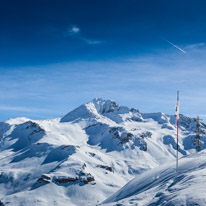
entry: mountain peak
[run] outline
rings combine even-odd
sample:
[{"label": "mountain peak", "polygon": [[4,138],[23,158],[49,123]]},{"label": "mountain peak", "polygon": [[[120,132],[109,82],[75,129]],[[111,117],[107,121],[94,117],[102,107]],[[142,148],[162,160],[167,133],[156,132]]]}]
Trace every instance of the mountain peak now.
[{"label": "mountain peak", "polygon": [[91,102],[87,103],[87,105],[90,104],[94,104],[95,107],[98,113],[102,114],[107,113],[113,112],[116,111],[114,110],[119,111],[120,107],[115,101],[111,100],[104,100],[100,98],[94,98]]},{"label": "mountain peak", "polygon": [[85,103],[80,106],[66,115],[61,119],[61,122],[74,121],[72,120],[83,118],[100,118],[101,115],[106,116],[110,118],[112,113],[112,116],[122,114],[131,112],[129,111],[131,110],[127,107],[118,105],[115,101],[111,100],[105,100],[101,98],[94,98],[92,101]]}]

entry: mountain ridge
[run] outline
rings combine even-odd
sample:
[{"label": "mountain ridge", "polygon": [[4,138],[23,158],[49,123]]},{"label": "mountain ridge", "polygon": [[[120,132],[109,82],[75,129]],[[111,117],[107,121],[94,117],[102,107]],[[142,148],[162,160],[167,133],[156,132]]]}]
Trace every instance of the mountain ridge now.
[{"label": "mountain ridge", "polygon": [[[111,100],[104,100],[100,98],[96,98],[89,102],[84,104],[60,118],[49,120],[32,120],[24,118],[11,119],[0,123],[0,199],[3,203],[10,202],[14,205],[38,205],[42,206],[55,204],[56,205],[69,205],[73,206],[82,205],[88,206],[98,204],[104,200],[119,189],[134,177],[141,174],[146,171],[159,166],[164,163],[175,161],[176,150],[175,143],[176,130],[175,121],[175,116],[162,113],[141,113],[139,110],[122,106]],[[194,153],[195,149],[194,142],[194,136],[196,120],[180,114],[180,144],[179,157]],[[206,147],[205,135],[206,133],[206,128],[205,124],[201,123],[201,133],[202,135],[201,144],[203,151]]]}]

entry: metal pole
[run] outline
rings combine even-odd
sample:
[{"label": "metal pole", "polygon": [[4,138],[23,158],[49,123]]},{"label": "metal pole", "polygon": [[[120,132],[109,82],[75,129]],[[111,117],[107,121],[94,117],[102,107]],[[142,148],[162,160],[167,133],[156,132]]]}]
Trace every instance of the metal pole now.
[{"label": "metal pole", "polygon": [[176,155],[176,173],[178,173],[178,146],[179,148],[178,141],[178,119],[177,122],[177,142]]}]

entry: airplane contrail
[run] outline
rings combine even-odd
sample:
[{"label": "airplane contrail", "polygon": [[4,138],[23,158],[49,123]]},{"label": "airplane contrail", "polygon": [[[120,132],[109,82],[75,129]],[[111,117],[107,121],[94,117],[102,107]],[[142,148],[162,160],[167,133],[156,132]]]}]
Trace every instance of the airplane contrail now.
[{"label": "airplane contrail", "polygon": [[169,44],[176,48],[180,51],[184,53],[186,53],[186,51],[185,51],[176,45],[171,42],[167,40],[166,40]]}]

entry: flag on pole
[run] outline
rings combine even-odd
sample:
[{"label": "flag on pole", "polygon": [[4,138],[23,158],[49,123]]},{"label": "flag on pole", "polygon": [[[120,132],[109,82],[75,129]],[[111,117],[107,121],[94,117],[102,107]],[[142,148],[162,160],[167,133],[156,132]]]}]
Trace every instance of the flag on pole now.
[{"label": "flag on pole", "polygon": [[177,97],[176,108],[175,113],[176,117],[177,131],[177,147],[176,162],[176,174],[178,174],[178,146],[179,148],[178,143],[178,130],[179,116],[179,91],[177,91]]},{"label": "flag on pole", "polygon": [[177,123],[179,120],[179,91],[177,91],[177,99],[175,112],[176,118]]}]

